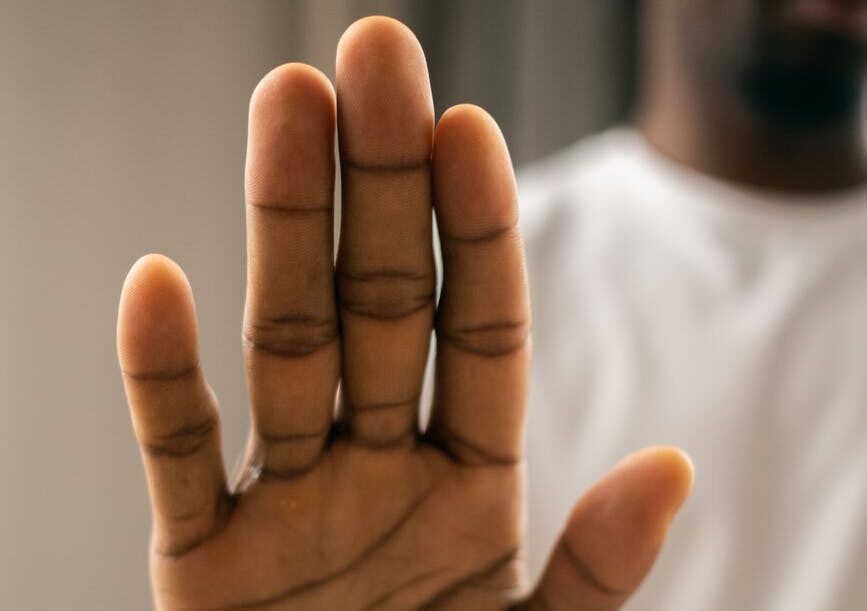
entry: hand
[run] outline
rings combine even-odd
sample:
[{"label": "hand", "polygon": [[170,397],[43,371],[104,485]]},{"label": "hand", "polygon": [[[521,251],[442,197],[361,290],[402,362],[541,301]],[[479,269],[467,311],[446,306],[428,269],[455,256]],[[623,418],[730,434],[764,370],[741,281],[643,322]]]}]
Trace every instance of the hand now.
[{"label": "hand", "polygon": [[[118,324],[118,356],[149,485],[154,521],[151,555],[152,590],[159,609],[411,610],[418,609],[580,611],[617,609],[649,570],[672,516],[690,488],[691,467],[680,451],[662,448],[643,451],[617,466],[576,505],[540,583],[528,593],[522,571],[524,489],[522,443],[529,354],[529,306],[511,162],[495,121],[475,106],[458,106],[445,113],[435,128],[425,57],[411,32],[394,20],[370,17],[355,24],[344,34],[337,51],[337,93],[321,73],[299,63],[278,67],[263,79],[252,96],[246,172],[248,279],[243,341],[252,417],[250,440],[238,481],[229,488],[221,459],[217,403],[200,369],[192,292],[181,270],[164,256],[144,256],[130,271],[122,293]],[[421,431],[417,411],[432,328],[438,336],[433,410],[429,426]],[[332,257],[332,197],[335,170],[334,137],[338,126],[343,196],[337,265]],[[436,213],[444,263],[444,283],[436,304],[431,209]]]}]

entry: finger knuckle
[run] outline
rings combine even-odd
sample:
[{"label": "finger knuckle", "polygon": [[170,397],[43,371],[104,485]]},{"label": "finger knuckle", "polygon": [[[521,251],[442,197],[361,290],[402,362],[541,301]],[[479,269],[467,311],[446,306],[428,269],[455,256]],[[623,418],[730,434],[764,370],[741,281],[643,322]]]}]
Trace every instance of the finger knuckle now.
[{"label": "finger knuckle", "polygon": [[292,357],[303,357],[314,353],[336,340],[338,333],[337,323],[334,316],[290,315],[284,317],[249,321],[245,324],[243,332],[243,342],[248,350],[262,351],[281,356]]},{"label": "finger knuckle", "polygon": [[402,318],[429,307],[433,308],[434,300],[435,280],[432,273],[411,273],[395,271],[380,270],[378,271],[355,274],[344,271],[338,272],[337,283],[337,293],[340,304],[343,309],[365,317],[379,319],[395,319]]},{"label": "finger knuckle", "polygon": [[444,325],[438,325],[437,330],[438,341],[444,342],[464,351],[483,356],[493,357],[508,355],[524,348],[529,340],[529,322],[524,320],[516,320],[452,328],[448,328]]},{"label": "finger knuckle", "polygon": [[144,435],[141,441],[142,450],[150,457],[166,457],[181,458],[195,454],[207,444],[212,438],[217,426],[217,419],[215,414],[209,413],[197,421],[183,425],[166,433],[160,433],[149,435]]}]

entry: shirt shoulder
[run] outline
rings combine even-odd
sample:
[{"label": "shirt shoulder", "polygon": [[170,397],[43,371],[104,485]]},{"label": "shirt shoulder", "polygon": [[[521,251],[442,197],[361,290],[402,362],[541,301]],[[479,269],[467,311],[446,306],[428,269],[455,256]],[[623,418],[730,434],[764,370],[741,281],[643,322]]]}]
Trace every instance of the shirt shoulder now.
[{"label": "shirt shoulder", "polygon": [[526,242],[534,242],[566,218],[591,213],[590,208],[616,206],[617,193],[630,183],[629,174],[630,162],[635,158],[639,144],[639,137],[631,128],[617,127],[583,139],[568,147],[518,169],[517,182],[521,230]]}]

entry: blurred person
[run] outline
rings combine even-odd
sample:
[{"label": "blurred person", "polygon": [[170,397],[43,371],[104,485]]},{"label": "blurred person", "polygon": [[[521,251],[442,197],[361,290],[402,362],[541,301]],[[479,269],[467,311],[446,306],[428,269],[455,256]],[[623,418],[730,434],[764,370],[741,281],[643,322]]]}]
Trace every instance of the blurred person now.
[{"label": "blurred person", "polygon": [[[478,108],[462,105],[446,112],[435,127],[423,55],[409,31],[387,18],[365,19],[348,29],[338,48],[336,96],[323,76],[308,66],[286,65],[266,76],[252,97],[247,163],[248,289],[243,335],[253,424],[247,453],[235,485],[228,486],[220,454],[216,402],[199,368],[192,294],[180,270],[166,258],[149,255],[134,265],[123,288],[118,324],[118,354],[148,477],[155,520],[150,571],[159,608],[613,610],[621,607],[651,567],[673,514],[689,492],[693,473],[684,454],[668,446],[633,453],[594,485],[569,512],[573,494],[621,454],[661,441],[686,448],[701,472],[697,490],[653,574],[633,602],[645,609],[854,609],[867,598],[862,580],[867,554],[865,408],[867,404],[867,191],[860,119],[860,84],[867,32],[865,3],[668,0],[644,5],[643,80],[634,127],[611,130],[525,170],[520,179],[520,205],[534,315],[529,434],[530,563],[537,585],[528,589],[523,576],[523,416],[529,364],[529,307],[510,161],[494,121]],[[419,434],[417,409],[431,328],[438,337],[430,424]],[[334,129],[338,129],[343,205],[336,266],[331,257]],[[436,215],[444,269],[441,298],[435,303],[430,207]],[[338,419],[332,420],[337,381],[340,385]]]},{"label": "blurred person", "polygon": [[633,124],[597,135],[519,173],[519,192],[533,308],[533,361],[529,432],[530,550],[537,571],[567,510],[568,494],[624,449],[659,442],[681,446],[693,457],[698,475],[695,491],[650,579],[629,608],[680,610],[846,611],[867,606],[867,302],[867,175],[861,102],[867,32],[867,3],[823,0],[669,0],[642,3],[640,83]]}]

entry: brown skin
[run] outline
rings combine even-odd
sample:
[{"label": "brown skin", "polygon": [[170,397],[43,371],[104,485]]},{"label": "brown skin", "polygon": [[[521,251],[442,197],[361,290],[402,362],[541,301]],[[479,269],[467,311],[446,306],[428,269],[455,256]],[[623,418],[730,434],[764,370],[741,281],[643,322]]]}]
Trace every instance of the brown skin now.
[{"label": "brown skin", "polygon": [[[636,124],[656,148],[682,165],[737,183],[792,193],[835,191],[863,184],[867,177],[867,153],[863,134],[862,85],[867,58],[867,35],[802,16],[794,0],[655,0],[642,2],[642,80],[636,113]],[[867,0],[852,0],[853,4],[867,5]]]},{"label": "brown skin", "polygon": [[[250,444],[236,486],[228,486],[220,453],[218,407],[199,365],[195,311],[190,287],[179,268],[164,256],[144,256],[129,272],[121,298],[118,326],[120,364],[145,467],[154,517],[151,570],[154,599],[159,609],[407,610],[411,609],[605,611],[619,608],[650,568],[674,513],[688,494],[693,474],[687,458],[674,448],[651,448],[622,461],[576,504],[540,584],[528,589],[522,571],[524,515],[523,427],[528,375],[530,313],[521,242],[516,226],[515,185],[507,149],[495,122],[481,109],[463,105],[447,111],[435,127],[424,56],[411,32],[391,19],[369,18],[354,24],[341,39],[337,56],[337,94],[322,74],[300,63],[278,67],[262,80],[251,100],[246,182],[248,237],[248,289],[243,335],[252,417]],[[437,332],[435,398],[430,427],[419,433],[417,409],[431,329]],[[332,262],[333,137],[338,126],[344,210],[336,266]],[[444,264],[442,299],[435,305],[431,209],[437,216]],[[340,383],[339,415],[333,418],[338,379]]]}]

